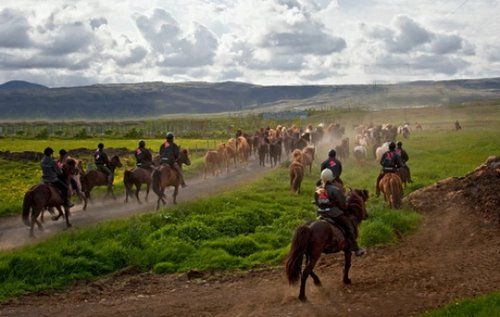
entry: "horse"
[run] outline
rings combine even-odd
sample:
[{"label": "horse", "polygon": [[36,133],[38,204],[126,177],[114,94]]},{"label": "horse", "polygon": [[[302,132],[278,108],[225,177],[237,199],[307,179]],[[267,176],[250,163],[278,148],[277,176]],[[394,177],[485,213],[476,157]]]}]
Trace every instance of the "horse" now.
[{"label": "horse", "polygon": [[404,188],[406,188],[407,184],[411,180],[410,171],[409,167],[406,164],[398,169],[398,174],[400,177]]},{"label": "horse", "polygon": [[294,161],[290,164],[289,168],[290,174],[290,182],[291,192],[294,193],[300,194],[301,190],[301,184],[304,177],[304,168],[303,164],[299,161]]},{"label": "horse", "polygon": [[367,152],[367,148],[363,145],[358,145],[354,147],[353,151],[353,155],[357,162],[357,163],[361,165],[366,159]]},{"label": "horse", "polygon": [[[170,186],[174,187],[173,199],[173,203],[177,204],[176,198],[178,194],[178,189],[180,185],[180,179],[178,174],[176,170],[168,165],[164,165],[155,169],[152,174],[152,188],[155,193],[158,197],[156,209],[158,210],[160,207],[160,202],[164,205],[166,204],[164,191],[166,187]],[[182,169],[182,164],[191,165],[191,162],[189,158],[189,152],[185,149],[181,149],[179,157],[177,162]]]},{"label": "horse", "polygon": [[[153,167],[145,168],[147,167],[137,167],[131,170],[126,170],[124,173],[124,184],[126,197],[125,198],[125,203],[128,203],[129,196],[136,196],[137,201],[140,205],[141,202],[139,196],[140,189],[142,184],[146,184],[146,195],[145,200],[147,203],[152,179],[151,175],[153,171]],[[135,191],[135,195],[132,188],[134,185],[136,189]]]},{"label": "horse", "polygon": [[379,182],[378,186],[381,191],[384,195],[384,200],[388,203],[391,208],[398,209],[400,208],[402,203],[403,193],[402,181],[400,177],[397,173],[386,173]]},{"label": "horse", "polygon": [[[80,179],[82,187],[82,191],[84,192],[86,199],[91,200],[90,193],[93,188],[97,186],[108,186],[108,188],[105,197],[111,194],[112,198],[116,200],[112,187],[112,183],[111,185],[108,184],[108,180],[106,175],[102,172],[97,170],[88,170]],[[111,158],[108,167],[112,172],[114,174],[116,168],[123,166],[118,156],[116,155]]]},{"label": "horse", "polygon": [[[44,230],[40,221],[38,221],[38,217],[46,209],[55,208],[59,211],[59,215],[53,218],[53,220],[57,220],[63,215],[65,219],[67,228],[71,227],[71,223],[69,221],[70,209],[64,206],[64,215],[61,209],[63,205],[63,200],[60,193],[55,187],[48,184],[39,184],[30,188],[24,196],[23,203],[23,209],[22,218],[25,225],[30,227],[30,237],[34,237],[34,226],[36,223],[40,230]],[[63,174],[63,178],[66,178],[66,183],[69,187],[69,177],[77,172],[76,161],[68,158],[62,167]]]},{"label": "horse", "polygon": [[[287,278],[290,284],[295,284],[300,279],[300,285],[299,300],[306,301],[305,289],[307,277],[311,276],[315,285],[322,285],[319,277],[315,274],[313,270],[322,253],[328,254],[344,251],[344,265],[343,284],[351,284],[351,280],[349,277],[349,272],[351,265],[352,246],[343,231],[325,220],[315,220],[299,227],[295,232],[292,242],[291,248],[286,263],[286,272]],[[355,238],[357,238],[359,224],[368,217],[365,206],[368,196],[368,190],[353,189],[348,193],[346,214],[356,229]],[[306,260],[305,267],[302,271],[302,264],[305,255]]]}]

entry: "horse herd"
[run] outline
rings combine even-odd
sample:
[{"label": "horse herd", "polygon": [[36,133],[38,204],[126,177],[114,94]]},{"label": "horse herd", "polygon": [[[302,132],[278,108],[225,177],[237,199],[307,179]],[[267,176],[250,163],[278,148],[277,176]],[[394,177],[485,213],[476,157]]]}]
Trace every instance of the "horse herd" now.
[{"label": "horse herd", "polygon": [[[307,168],[311,174],[313,162],[315,158],[315,147],[322,139],[329,143],[340,140],[340,144],[336,148],[339,159],[345,159],[349,157],[349,139],[344,136],[346,130],[337,123],[328,125],[320,124],[316,127],[309,125],[305,129],[295,126],[287,127],[279,125],[274,128],[262,128],[251,135],[238,130],[235,137],[221,143],[213,150],[208,150],[204,156],[203,176],[206,180],[208,172],[215,176],[221,173],[223,168],[228,174],[231,166],[246,165],[252,155],[257,157],[261,166],[268,164],[273,167],[282,162],[284,156],[290,158],[289,170],[290,174],[290,188],[293,193],[300,193],[302,179]],[[176,204],[180,183],[179,178],[175,169],[160,164],[160,160],[158,156],[154,158],[153,166],[149,169],[137,168],[124,171],[125,202],[129,202],[129,197],[133,197],[141,204],[139,194],[143,184],[146,188],[146,199],[147,201],[151,187],[157,196],[156,208],[166,204],[165,189],[170,186],[174,187],[172,203]],[[33,235],[33,228],[35,224],[42,228],[39,218],[43,222],[43,211],[48,210],[56,220],[64,215],[67,227],[71,226],[69,219],[69,210],[62,211],[61,199],[55,190],[48,185],[40,184],[31,188],[25,195],[23,206],[23,218],[25,223],[31,227],[30,234]],[[82,160],[68,157],[63,165],[64,177],[75,179],[77,186],[70,192],[82,200],[84,211],[90,199],[92,189],[98,186],[107,186],[106,195],[116,199],[112,187],[108,182],[106,175],[95,169],[84,170]],[[358,126],[354,129],[356,133],[355,139],[354,156],[357,157],[357,147],[367,147],[371,144],[376,144],[382,140],[390,138],[397,132],[398,128],[389,124],[378,126]],[[109,167],[113,172],[123,166],[118,155],[113,155],[110,160]],[[188,150],[182,149],[178,162],[180,166],[191,164]],[[375,150],[375,158],[379,152],[379,148],[385,149],[388,144],[383,144]],[[54,209],[58,209],[59,215],[55,216]],[[393,207],[398,207],[396,202]]]}]

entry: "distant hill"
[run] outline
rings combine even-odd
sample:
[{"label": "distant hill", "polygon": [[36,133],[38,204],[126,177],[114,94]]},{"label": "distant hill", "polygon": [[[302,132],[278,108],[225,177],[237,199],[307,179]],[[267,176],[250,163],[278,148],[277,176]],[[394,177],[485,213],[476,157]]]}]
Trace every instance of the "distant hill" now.
[{"label": "distant hill", "polygon": [[48,87],[38,84],[17,80],[12,80],[14,81],[9,81],[5,83],[0,85],[0,89],[10,89],[8,90],[15,89],[48,89]]},{"label": "distant hill", "polygon": [[235,82],[208,83],[202,82],[171,83],[157,82],[149,82],[133,84],[111,84],[64,88],[21,88],[0,89],[0,111],[2,119],[129,119],[164,116],[171,114],[200,114],[251,110],[268,111],[294,110],[328,106],[377,108],[459,104],[463,102],[482,100],[500,99],[500,78],[485,79],[442,81],[423,81],[386,85],[318,85],[296,86],[264,86]]}]

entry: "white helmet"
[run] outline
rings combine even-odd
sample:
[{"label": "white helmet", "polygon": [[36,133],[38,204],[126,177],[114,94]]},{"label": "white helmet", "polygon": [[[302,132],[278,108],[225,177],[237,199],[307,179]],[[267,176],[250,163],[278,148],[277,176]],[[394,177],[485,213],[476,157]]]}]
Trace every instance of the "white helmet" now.
[{"label": "white helmet", "polygon": [[321,178],[322,182],[326,183],[327,182],[332,182],[334,180],[334,176],[332,171],[330,169],[326,168],[321,173]]}]

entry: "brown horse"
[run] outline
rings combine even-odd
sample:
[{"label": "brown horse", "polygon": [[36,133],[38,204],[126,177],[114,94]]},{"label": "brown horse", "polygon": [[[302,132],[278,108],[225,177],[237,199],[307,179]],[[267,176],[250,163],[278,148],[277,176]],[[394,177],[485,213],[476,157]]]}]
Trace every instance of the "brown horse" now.
[{"label": "brown horse", "polygon": [[[147,203],[149,194],[152,178],[153,167],[147,168],[137,167],[131,170],[126,170],[124,173],[124,184],[126,197],[125,199],[125,203],[128,203],[129,196],[135,196],[138,203],[141,203],[139,196],[140,189],[142,184],[146,184],[146,195],[145,200]],[[136,189],[134,194],[133,190],[133,185]]]},{"label": "brown horse", "polygon": [[[57,220],[63,215],[65,219],[67,228],[71,227],[69,220],[70,211],[69,208],[64,207],[64,215],[61,208],[63,205],[63,201],[59,192],[55,187],[47,184],[40,184],[32,187],[24,196],[22,217],[24,224],[30,227],[30,236],[34,237],[34,225],[36,224],[41,231],[43,227],[40,221],[38,221],[38,216],[46,209],[57,208],[60,214],[52,219]],[[63,178],[65,178],[67,184],[69,184],[69,177],[77,172],[75,159],[67,159],[62,168],[63,172]]]},{"label": "brown horse", "polygon": [[408,166],[406,165],[401,167],[398,170],[398,174],[400,177],[403,184],[404,188],[406,188],[408,182],[410,182],[410,171]]},{"label": "brown horse", "polygon": [[398,209],[400,208],[402,203],[403,193],[402,181],[399,175],[395,173],[386,173],[383,177],[379,182],[378,186],[381,191],[384,195],[384,200],[388,203],[391,208]]},{"label": "brown horse", "polygon": [[289,168],[290,174],[290,182],[291,192],[294,193],[300,194],[301,190],[301,184],[304,177],[304,167],[300,161],[294,161],[290,164]]},{"label": "brown horse", "polygon": [[[152,190],[156,193],[158,197],[156,209],[160,209],[160,202],[164,205],[166,204],[164,191],[166,187],[174,186],[173,203],[176,204],[176,199],[180,182],[179,176],[176,170],[168,165],[164,165],[160,167],[155,169],[152,174]],[[180,155],[177,162],[182,169],[182,164],[191,165],[187,149],[180,150]]]},{"label": "brown horse", "polygon": [[[322,285],[320,280],[313,270],[322,253],[335,253],[343,251],[345,260],[343,279],[344,284],[350,284],[349,271],[351,264],[351,259],[352,247],[342,230],[324,220],[316,220],[304,225],[300,226],[296,231],[293,238],[290,252],[286,264],[286,272],[289,283],[294,284],[301,278],[299,298],[302,302],[306,300],[305,289],[306,281],[309,275],[313,278],[315,285]],[[368,198],[368,190],[353,189],[348,193],[346,214],[356,229],[359,224],[368,217],[365,207],[365,203]],[[304,254],[306,259],[305,267],[302,272],[302,265]],[[356,239],[358,234],[356,230]]]},{"label": "brown horse", "polygon": [[[108,184],[107,176],[100,171],[96,170],[89,170],[80,178],[82,189],[87,199],[91,200],[90,193],[93,188],[97,186],[109,186],[106,193],[105,198],[110,194],[115,200],[116,198],[113,191],[112,185]],[[111,159],[108,165],[109,169],[112,171],[113,175],[117,167],[122,167],[122,163],[117,155],[114,155]]]}]

